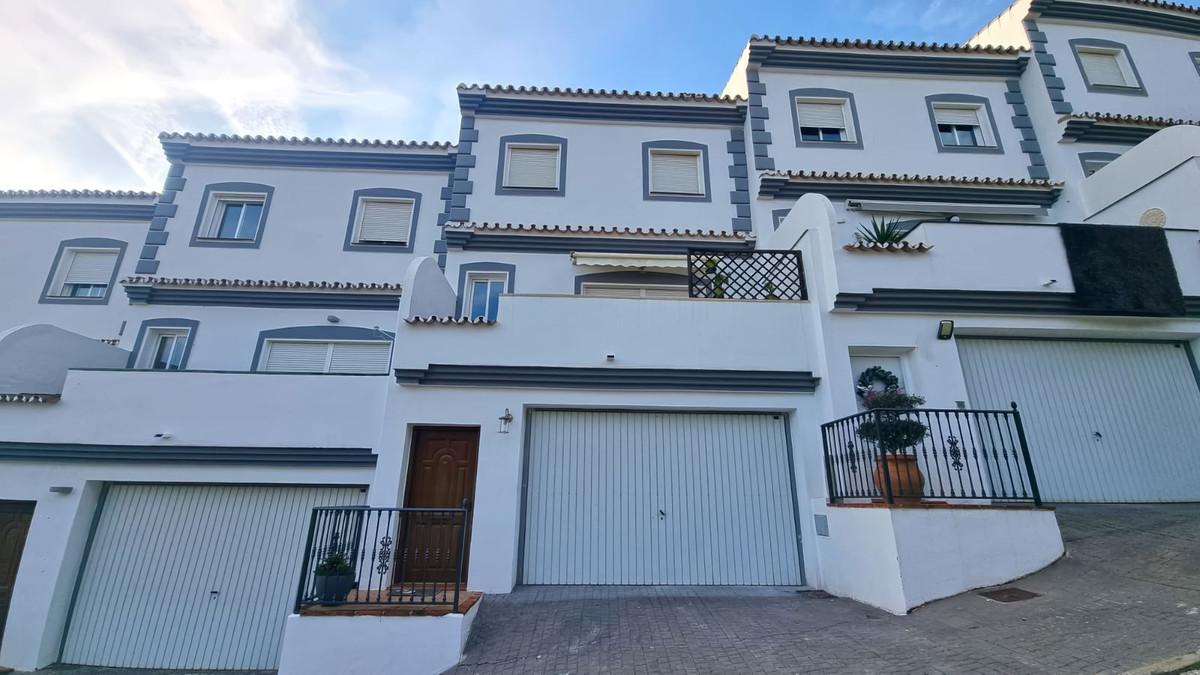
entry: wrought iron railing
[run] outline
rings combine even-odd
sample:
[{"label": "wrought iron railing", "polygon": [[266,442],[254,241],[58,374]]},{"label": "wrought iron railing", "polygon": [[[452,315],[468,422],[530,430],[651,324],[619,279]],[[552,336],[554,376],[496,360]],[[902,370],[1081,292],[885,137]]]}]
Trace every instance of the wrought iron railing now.
[{"label": "wrought iron railing", "polygon": [[692,250],[688,253],[689,296],[695,298],[714,298],[748,300],[807,300],[807,291],[801,254],[797,251],[768,251],[762,250],[728,251]]},{"label": "wrought iron railing", "polygon": [[888,502],[925,500],[983,500],[995,502],[1031,502],[1042,505],[1019,411],[1014,402],[1010,411],[948,409],[872,410],[822,424],[826,478],[830,502],[852,499],[882,500]]},{"label": "wrought iron railing", "polygon": [[449,605],[457,612],[464,584],[469,541],[470,512],[468,502],[460,508],[376,508],[360,506],[314,508],[310,521],[295,607],[297,612],[310,606],[417,605]]}]

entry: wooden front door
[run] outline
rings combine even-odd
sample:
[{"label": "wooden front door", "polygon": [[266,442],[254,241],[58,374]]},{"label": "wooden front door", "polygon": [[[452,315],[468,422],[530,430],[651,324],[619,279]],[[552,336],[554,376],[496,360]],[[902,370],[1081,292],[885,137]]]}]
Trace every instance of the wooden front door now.
[{"label": "wooden front door", "polygon": [[35,502],[0,501],[0,640],[2,640],[13,589],[22,554],[35,506]]},{"label": "wooden front door", "polygon": [[[479,438],[479,428],[420,427],[414,430],[405,504],[406,508],[459,508],[474,499]],[[463,534],[464,518],[458,514],[409,512],[400,529],[400,552],[404,555],[397,568],[397,582],[454,582],[456,578],[456,564]],[[467,551],[463,550],[462,581],[466,582]]]}]

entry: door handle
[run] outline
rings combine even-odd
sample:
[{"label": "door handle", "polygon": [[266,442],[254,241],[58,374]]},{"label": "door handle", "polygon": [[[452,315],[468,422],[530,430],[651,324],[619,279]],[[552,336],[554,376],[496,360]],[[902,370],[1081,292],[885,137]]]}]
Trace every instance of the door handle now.
[{"label": "door handle", "polygon": [[1093,431],[1092,434],[1094,440],[1098,442],[1102,440],[1103,439],[1103,435],[1098,431]]}]

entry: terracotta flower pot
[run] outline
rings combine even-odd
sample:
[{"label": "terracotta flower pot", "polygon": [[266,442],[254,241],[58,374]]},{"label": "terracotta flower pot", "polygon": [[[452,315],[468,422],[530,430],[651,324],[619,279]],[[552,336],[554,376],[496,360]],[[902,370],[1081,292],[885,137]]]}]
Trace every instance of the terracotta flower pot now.
[{"label": "terracotta flower pot", "polygon": [[886,498],[887,488],[885,481],[883,463],[887,461],[887,470],[891,485],[891,493],[896,500],[917,501],[923,496],[924,478],[919,467],[916,456],[904,453],[894,453],[888,452],[875,458],[876,466],[873,475],[874,482],[879,491],[881,497]]}]

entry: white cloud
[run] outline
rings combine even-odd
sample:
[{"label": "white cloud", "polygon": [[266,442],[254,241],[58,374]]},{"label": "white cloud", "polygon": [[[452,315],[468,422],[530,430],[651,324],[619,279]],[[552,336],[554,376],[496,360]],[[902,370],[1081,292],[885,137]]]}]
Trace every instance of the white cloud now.
[{"label": "white cloud", "polygon": [[929,32],[945,29],[972,30],[978,25],[981,17],[989,17],[994,13],[995,3],[989,0],[885,0],[873,6],[864,17],[866,22],[877,25],[896,28],[916,28]]}]

